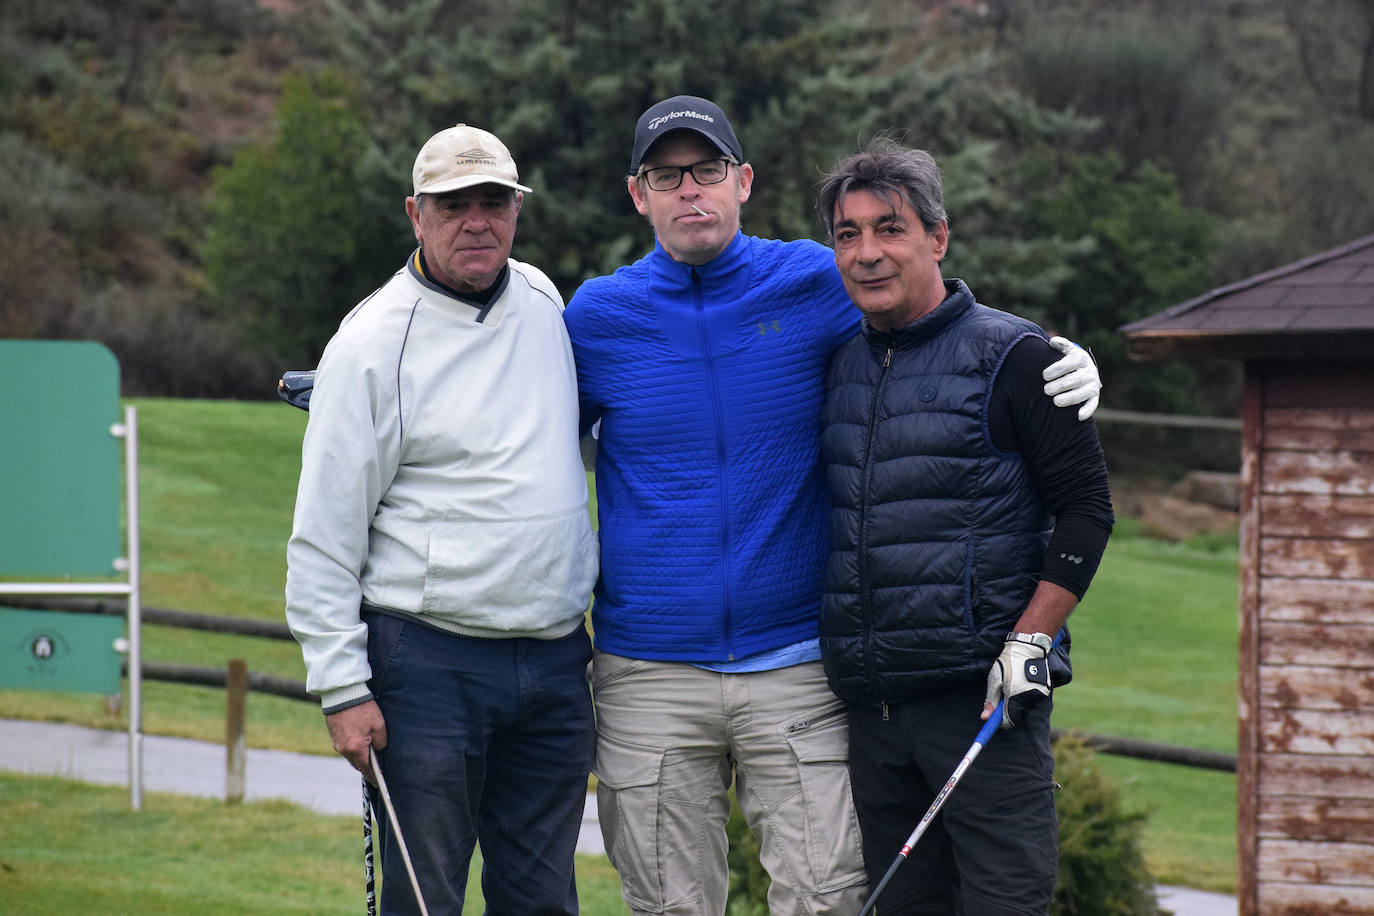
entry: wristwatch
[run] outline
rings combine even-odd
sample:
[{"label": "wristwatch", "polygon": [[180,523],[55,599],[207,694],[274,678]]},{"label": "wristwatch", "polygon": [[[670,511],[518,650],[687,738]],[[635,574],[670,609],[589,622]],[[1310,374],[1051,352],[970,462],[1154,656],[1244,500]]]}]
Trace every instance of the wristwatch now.
[{"label": "wristwatch", "polygon": [[1042,650],[1047,656],[1053,645],[1053,640],[1051,636],[1044,633],[1036,632],[1032,633],[1012,632],[1007,635],[1006,642],[1018,642],[1033,645]]}]

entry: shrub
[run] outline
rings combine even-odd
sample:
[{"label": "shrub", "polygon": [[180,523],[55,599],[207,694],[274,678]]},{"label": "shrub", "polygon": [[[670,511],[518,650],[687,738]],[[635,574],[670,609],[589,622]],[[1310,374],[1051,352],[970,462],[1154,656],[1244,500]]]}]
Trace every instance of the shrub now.
[{"label": "shrub", "polygon": [[729,842],[728,861],[730,880],[726,916],[768,916],[767,893],[771,882],[759,859],[759,850],[757,841],[749,829],[732,788],[731,793],[731,812],[726,826]]},{"label": "shrub", "polygon": [[388,212],[373,211],[366,203],[368,142],[365,117],[351,85],[342,77],[329,73],[295,75],[286,80],[277,114],[277,135],[273,141],[241,149],[230,166],[215,170],[207,235],[201,249],[210,287],[225,319],[241,325],[268,350],[305,365],[313,362],[352,307],[401,265],[415,243],[407,221],[401,231],[395,221],[404,219],[401,194],[394,195]]},{"label": "shrub", "polygon": [[1093,762],[1094,754],[1078,737],[1063,736],[1055,744],[1056,778],[1062,787],[1058,794],[1060,860],[1057,884],[1050,911],[1053,916],[1088,914],[1104,916],[1154,916],[1160,912],[1152,878],[1146,868],[1141,848],[1141,837],[1147,813],[1123,811],[1120,790]]}]

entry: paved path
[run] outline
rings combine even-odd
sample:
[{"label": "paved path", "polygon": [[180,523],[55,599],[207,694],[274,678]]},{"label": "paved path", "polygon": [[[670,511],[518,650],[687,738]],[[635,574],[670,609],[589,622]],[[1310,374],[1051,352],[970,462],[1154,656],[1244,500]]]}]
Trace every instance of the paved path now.
[{"label": "paved path", "polygon": [[[0,769],[32,775],[47,775],[93,783],[128,786],[128,733],[56,723],[0,720]],[[246,764],[245,800],[284,799],[327,815],[361,816],[360,778],[342,758],[248,748]],[[143,741],[143,792],[160,792],[212,798],[225,797],[226,752],[224,745],[145,734]],[[1236,916],[1238,909],[1234,896],[1163,886],[1158,889],[1161,906],[1180,916]],[[593,797],[588,797],[578,844],[579,853],[604,854]]]},{"label": "paved path", "polygon": [[[0,769],[33,775],[48,775],[93,783],[128,786],[128,732],[95,729],[59,723],[0,720]],[[326,815],[362,816],[361,778],[343,758],[248,748],[247,752],[245,800],[284,799]],[[143,741],[143,792],[159,792],[223,799],[225,795],[227,749],[222,744],[145,734]],[[604,854],[594,798],[589,794],[578,844],[579,852]]]}]

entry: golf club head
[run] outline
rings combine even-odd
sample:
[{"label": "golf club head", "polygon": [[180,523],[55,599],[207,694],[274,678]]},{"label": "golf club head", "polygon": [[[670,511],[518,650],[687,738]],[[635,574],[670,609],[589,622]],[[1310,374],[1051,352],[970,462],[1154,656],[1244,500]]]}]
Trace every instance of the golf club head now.
[{"label": "golf club head", "polygon": [[277,392],[282,399],[293,406],[308,411],[311,394],[313,390],[315,378],[315,370],[295,370],[284,372],[277,385]]}]

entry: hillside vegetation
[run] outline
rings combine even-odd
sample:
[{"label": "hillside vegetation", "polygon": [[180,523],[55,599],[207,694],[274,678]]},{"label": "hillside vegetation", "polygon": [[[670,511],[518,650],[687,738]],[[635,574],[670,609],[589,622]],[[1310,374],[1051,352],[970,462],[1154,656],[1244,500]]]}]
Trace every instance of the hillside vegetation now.
[{"label": "hillside vegetation", "polygon": [[946,272],[967,278],[984,301],[1029,315],[1095,348],[1115,407],[1216,412],[1235,409],[1234,368],[1128,365],[1114,328],[1210,288],[1374,231],[1374,72],[1374,8],[1363,2],[1047,0],[878,0],[630,0],[615,12],[576,0],[425,0],[347,4],[337,0],[11,0],[0,27],[0,336],[99,338],[119,354],[127,394],[267,398],[279,369],[312,363],[343,313],[398,265],[412,243],[402,206],[415,149],[432,131],[461,120],[494,129],[510,146],[533,193],[522,217],[515,255],[543,266],[566,296],[586,277],[609,270],[647,248],[650,233],[628,204],[621,180],[634,117],[652,100],[681,91],[713,96],[728,110],[759,175],[744,227],[756,235],[818,236],[811,201],[819,171],[881,130],[933,151],[945,170],[954,239]]}]

